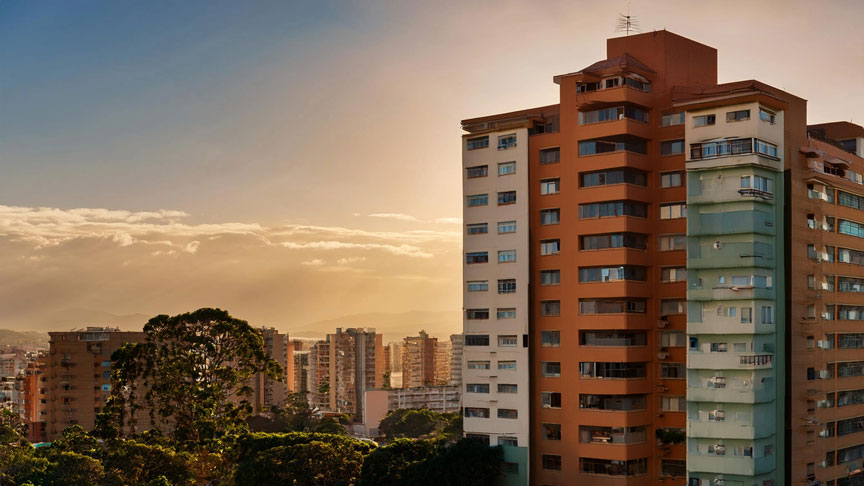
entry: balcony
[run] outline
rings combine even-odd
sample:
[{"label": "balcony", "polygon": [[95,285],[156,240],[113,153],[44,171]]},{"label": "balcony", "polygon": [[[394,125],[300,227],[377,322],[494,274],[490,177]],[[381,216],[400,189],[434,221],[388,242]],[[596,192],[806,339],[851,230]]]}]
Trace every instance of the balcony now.
[{"label": "balcony", "polygon": [[709,288],[689,288],[687,295],[688,300],[701,301],[734,300],[774,300],[776,291],[772,288],[757,288],[752,285],[734,286],[730,285],[728,286],[720,286]]},{"label": "balcony", "polygon": [[701,242],[694,240],[688,245],[687,266],[694,269],[709,268],[750,267],[775,268],[777,263],[774,258],[774,247],[770,244],[756,241],[727,243],[719,242]]},{"label": "balcony", "polygon": [[755,209],[747,211],[709,212],[693,214],[688,217],[688,235],[692,236],[709,235],[722,235],[756,233],[768,235],[774,235],[776,232],[773,214]]},{"label": "balcony", "polygon": [[743,139],[720,140],[691,144],[687,167],[697,169],[739,165],[753,164],[769,167],[775,170],[782,170],[782,164],[778,155],[777,146],[756,138],[741,138]]},{"label": "balcony", "polygon": [[734,471],[734,474],[748,476],[759,475],[771,472],[776,468],[775,459],[775,455],[758,458],[749,457],[747,456],[696,454],[688,452],[687,456],[689,471],[698,472],[722,474],[728,474]]},{"label": "balcony", "polygon": [[591,91],[577,94],[575,102],[582,110],[586,110],[593,106],[604,104],[627,103],[631,103],[643,106],[650,106],[653,102],[652,93],[626,86],[617,87]]},{"label": "balcony", "polygon": [[590,426],[580,426],[579,431],[580,442],[593,444],[614,445],[642,443],[647,442],[647,433],[644,426],[638,427],[612,427]]},{"label": "balcony", "polygon": [[772,387],[765,387],[759,386],[754,388],[751,384],[750,388],[744,387],[739,388],[727,387],[718,388],[716,387],[687,387],[687,400],[694,402],[723,403],[744,403],[748,404],[757,403],[768,403],[775,400],[775,389]]},{"label": "balcony", "polygon": [[725,369],[729,370],[740,369],[769,369],[773,368],[774,354],[746,354],[730,352],[702,352],[690,350],[687,356],[688,368],[720,370]]},{"label": "balcony", "polygon": [[748,414],[750,417],[742,420],[732,420],[732,418],[722,421],[711,421],[707,419],[707,412],[699,411],[701,421],[691,420],[687,422],[688,432],[688,437],[695,438],[738,439],[755,439],[769,437],[775,434],[776,429],[774,420],[765,420],[753,423],[752,414]]}]

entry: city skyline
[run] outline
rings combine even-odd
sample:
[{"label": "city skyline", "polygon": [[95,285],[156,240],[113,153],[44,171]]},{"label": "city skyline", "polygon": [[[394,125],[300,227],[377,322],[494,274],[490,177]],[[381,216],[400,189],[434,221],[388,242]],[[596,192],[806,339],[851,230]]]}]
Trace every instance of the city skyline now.
[{"label": "city skyline", "polygon": [[[5,175],[0,184],[0,277],[11,284],[0,296],[1,328],[46,330],[65,316],[81,315],[77,326],[113,323],[85,321],[87,315],[145,316],[218,306],[254,323],[292,332],[317,321],[373,312],[443,311],[452,313],[450,332],[459,331],[461,252],[458,119],[555,102],[557,93],[549,73],[572,72],[603,57],[602,45],[592,39],[613,37],[616,14],[625,6],[551,2],[540,9],[514,2],[423,5],[324,3],[312,7],[281,4],[185,3],[107,7],[97,2],[39,4],[3,3],[0,19],[0,82],[0,163]],[[810,100],[809,123],[849,119],[864,109],[864,101],[824,87],[824,80],[800,74],[810,58],[831,64],[838,79],[861,79],[864,67],[854,1],[815,7],[805,2],[775,2],[746,7],[753,15],[736,20],[736,29],[714,21],[715,9],[682,2],[632,3],[643,31],[666,29],[719,49],[719,82],[755,78]],[[544,34],[538,41],[516,43],[502,26],[519,25]],[[415,333],[424,323],[406,322],[399,334]],[[821,35],[790,35],[816,30]],[[480,44],[482,56],[469,49]]]}]

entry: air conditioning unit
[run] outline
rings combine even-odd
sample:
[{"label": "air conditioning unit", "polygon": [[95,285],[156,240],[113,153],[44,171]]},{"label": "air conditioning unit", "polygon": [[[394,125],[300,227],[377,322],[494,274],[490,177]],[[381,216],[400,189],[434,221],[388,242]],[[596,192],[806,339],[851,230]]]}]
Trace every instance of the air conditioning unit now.
[{"label": "air conditioning unit", "polygon": [[821,314],[821,318],[824,319],[830,319],[830,314],[826,312],[824,312]]},{"label": "air conditioning unit", "polygon": [[663,319],[659,320],[658,319],[657,324],[658,328],[664,328],[668,326],[669,324],[670,323],[666,320],[661,320]]},{"label": "air conditioning unit", "polygon": [[832,406],[831,401],[827,400],[818,400],[816,404],[818,409],[819,408],[831,408]]},{"label": "air conditioning unit", "polygon": [[665,359],[669,356],[669,353],[667,352],[661,351],[657,353],[657,358],[662,360]]},{"label": "air conditioning unit", "polygon": [[820,380],[821,379],[826,379],[830,378],[830,375],[828,370],[819,370],[818,375]]},{"label": "air conditioning unit", "polygon": [[821,349],[831,349],[832,347],[831,342],[827,340],[821,340],[817,341],[817,347]]},{"label": "air conditioning unit", "polygon": [[827,252],[818,252],[818,259],[822,261],[828,261],[829,259]]},{"label": "air conditioning unit", "polygon": [[725,486],[725,480],[722,478],[717,478],[713,480],[713,486]]},{"label": "air conditioning unit", "polygon": [[826,468],[828,467],[828,464],[826,460],[824,460],[819,463],[819,464],[821,467]]},{"label": "air conditioning unit", "polygon": [[828,282],[826,281],[822,281],[824,282],[821,282],[820,286],[822,290],[827,290],[828,288]]},{"label": "air conditioning unit", "polygon": [[827,430],[823,430],[819,431],[818,436],[824,438],[829,437],[830,435],[830,431],[826,429]]}]

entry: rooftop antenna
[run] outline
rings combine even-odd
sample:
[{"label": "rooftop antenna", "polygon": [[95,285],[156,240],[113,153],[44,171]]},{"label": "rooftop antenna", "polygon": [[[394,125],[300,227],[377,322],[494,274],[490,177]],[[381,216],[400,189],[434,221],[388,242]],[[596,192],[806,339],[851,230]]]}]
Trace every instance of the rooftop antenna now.
[{"label": "rooftop antenna", "polygon": [[637,33],[641,32],[637,19],[635,16],[630,15],[630,3],[628,0],[627,5],[627,15],[619,13],[619,15],[616,27],[615,32],[625,32],[627,37],[631,32]]}]

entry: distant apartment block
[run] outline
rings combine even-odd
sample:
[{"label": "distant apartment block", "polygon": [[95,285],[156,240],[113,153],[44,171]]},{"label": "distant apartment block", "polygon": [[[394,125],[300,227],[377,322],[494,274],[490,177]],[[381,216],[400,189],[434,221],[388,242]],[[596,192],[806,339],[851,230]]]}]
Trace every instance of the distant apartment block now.
[{"label": "distant apartment block", "polygon": [[412,388],[435,384],[436,364],[436,352],[438,343],[437,338],[431,337],[424,331],[420,331],[418,336],[411,336],[403,338],[401,355],[402,363],[402,388]]},{"label": "distant apartment block", "polygon": [[449,384],[458,386],[462,385],[463,354],[464,338],[463,334],[454,334],[450,336],[450,352],[451,356],[450,363],[450,379]]},{"label": "distant apartment block", "polygon": [[381,333],[377,334],[374,329],[351,328],[345,329],[337,328],[336,333],[327,335],[325,340],[319,341],[312,347],[309,358],[313,376],[312,395],[310,402],[313,406],[326,411],[351,414],[359,419],[363,416],[364,394],[367,389],[381,388],[383,384],[384,370],[384,353]]}]

